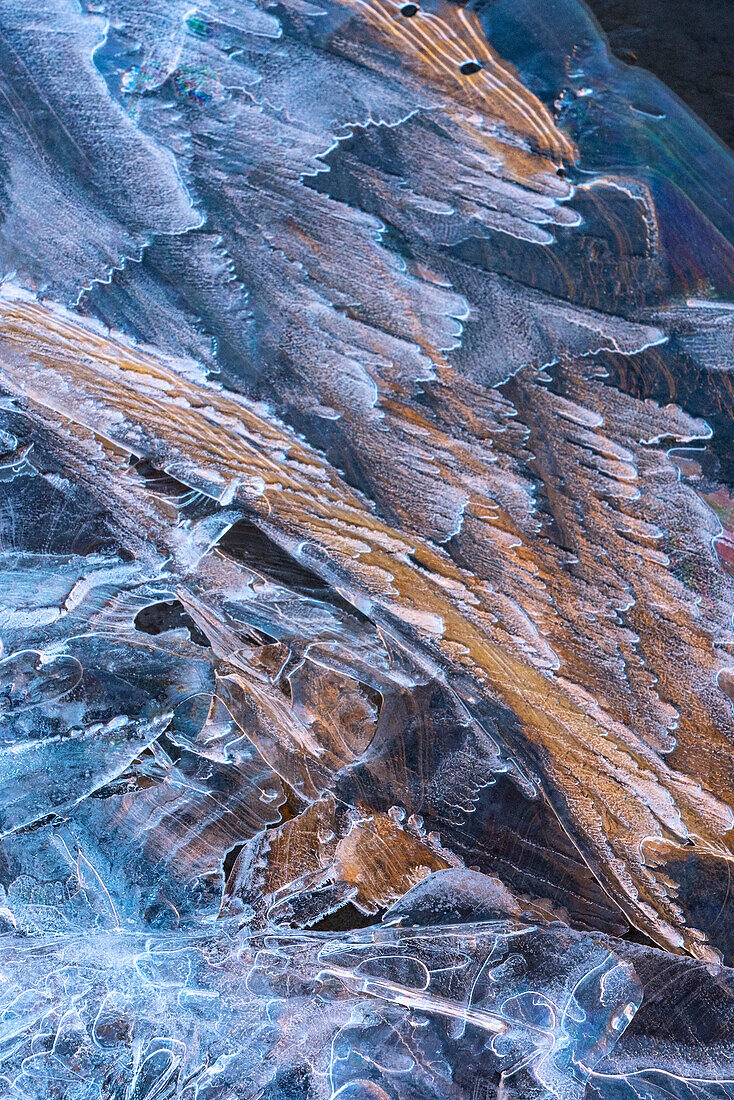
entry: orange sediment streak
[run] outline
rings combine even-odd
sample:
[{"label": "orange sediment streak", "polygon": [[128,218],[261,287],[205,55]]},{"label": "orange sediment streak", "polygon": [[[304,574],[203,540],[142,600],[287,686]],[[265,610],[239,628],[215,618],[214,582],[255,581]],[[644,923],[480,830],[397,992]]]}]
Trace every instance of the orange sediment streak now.
[{"label": "orange sediment streak", "polygon": [[[402,62],[421,71],[421,75],[449,96],[457,106],[477,111],[490,119],[501,123],[544,155],[557,162],[576,160],[576,150],[573,141],[557,127],[548,108],[525,87],[513,69],[492,49],[475,14],[452,4],[441,5],[441,16],[421,9],[409,19],[401,14],[400,5],[384,0],[339,0],[342,4],[354,10],[374,28],[385,42],[398,50]],[[468,74],[461,73],[461,65],[472,60],[481,65],[479,71]]]},{"label": "orange sediment streak", "polygon": [[[659,888],[634,871],[642,839],[661,835],[678,813],[703,842],[713,843],[730,822],[731,812],[688,777],[674,772],[633,730],[614,721],[590,699],[558,677],[547,675],[496,633],[483,585],[429,541],[392,528],[316,453],[262,409],[210,385],[183,376],[162,359],[126,345],[71,317],[32,301],[0,299],[0,378],[4,388],[34,406],[68,417],[94,433],[173,472],[192,487],[253,509],[264,529],[293,552],[308,544],[317,554],[308,563],[353,602],[369,604],[376,622],[431,674],[447,677],[468,694],[465,704],[472,710],[474,695],[484,694],[513,712],[523,733],[511,746],[523,770],[525,758],[541,761],[550,790],[563,792],[579,825],[578,840],[589,858],[615,880],[623,902],[666,908]],[[599,830],[600,822],[624,819],[626,829]]]}]

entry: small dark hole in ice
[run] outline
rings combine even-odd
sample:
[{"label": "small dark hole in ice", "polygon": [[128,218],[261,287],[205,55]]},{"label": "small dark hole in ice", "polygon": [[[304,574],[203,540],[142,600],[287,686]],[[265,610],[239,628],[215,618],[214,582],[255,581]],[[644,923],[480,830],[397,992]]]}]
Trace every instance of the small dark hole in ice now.
[{"label": "small dark hole in ice", "polygon": [[322,918],[310,926],[312,931],[325,931],[346,932],[379,924],[383,911],[370,915],[362,913],[358,908],[351,903],[347,903],[336,911]]},{"label": "small dark hole in ice", "polygon": [[461,64],[460,71],[463,75],[471,75],[480,71],[484,67],[481,63],[475,60],[470,60]]},{"label": "small dark hole in ice", "polygon": [[197,626],[178,600],[165,602],[161,602],[149,605],[137,613],[134,622],[135,628],[140,631],[154,636],[169,630],[180,628],[188,629],[192,641],[199,646],[211,648],[211,644],[206,636]]},{"label": "small dark hole in ice", "polygon": [[414,3],[406,3],[400,7],[400,14],[407,18],[411,18],[417,14],[419,10],[418,5]]},{"label": "small dark hole in ice", "polygon": [[245,844],[236,844],[233,848],[229,849],[226,854],[223,863],[223,873],[225,882],[228,880],[240,853],[244,848]]}]

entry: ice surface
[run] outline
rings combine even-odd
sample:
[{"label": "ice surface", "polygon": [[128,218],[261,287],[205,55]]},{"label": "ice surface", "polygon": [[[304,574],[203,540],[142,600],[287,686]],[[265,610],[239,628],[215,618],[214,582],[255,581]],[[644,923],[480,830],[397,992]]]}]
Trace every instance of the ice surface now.
[{"label": "ice surface", "polygon": [[383,0],[201,0],[0,0],[0,737],[0,1100],[734,1100],[734,926],[730,896],[734,794],[734,567],[732,158],[657,80],[613,60],[577,0],[396,4]]}]

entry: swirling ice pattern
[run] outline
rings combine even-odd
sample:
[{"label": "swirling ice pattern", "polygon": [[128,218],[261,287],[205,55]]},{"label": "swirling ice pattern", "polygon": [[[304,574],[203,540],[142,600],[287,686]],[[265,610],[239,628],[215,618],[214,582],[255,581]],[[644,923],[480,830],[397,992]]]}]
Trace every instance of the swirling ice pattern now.
[{"label": "swirling ice pattern", "polygon": [[734,388],[733,164],[729,155],[654,78],[615,63],[577,0],[484,0],[472,5],[354,0],[0,0],[0,714],[0,1098],[11,1100],[671,1100],[734,1099],[734,924],[730,899],[734,797]]}]

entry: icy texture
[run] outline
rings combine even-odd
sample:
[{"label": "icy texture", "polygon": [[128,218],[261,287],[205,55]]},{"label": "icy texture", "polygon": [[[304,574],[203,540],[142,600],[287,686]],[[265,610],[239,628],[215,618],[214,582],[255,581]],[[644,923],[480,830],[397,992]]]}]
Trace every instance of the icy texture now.
[{"label": "icy texture", "polygon": [[734,389],[733,162],[653,78],[615,63],[576,0],[500,0],[464,9],[445,0],[399,6],[384,0],[201,0],[0,0],[0,715],[0,1100],[734,1100],[734,925],[730,895],[734,793]]}]

